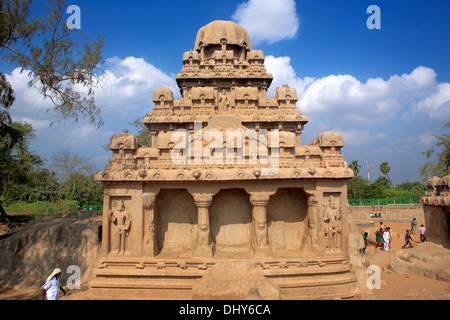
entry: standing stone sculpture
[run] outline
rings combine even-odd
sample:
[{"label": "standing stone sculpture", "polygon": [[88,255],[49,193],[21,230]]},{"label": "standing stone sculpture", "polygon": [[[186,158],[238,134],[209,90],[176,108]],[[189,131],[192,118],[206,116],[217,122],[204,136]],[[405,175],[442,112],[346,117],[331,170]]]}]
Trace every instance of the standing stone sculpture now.
[{"label": "standing stone sculpture", "polygon": [[117,254],[125,254],[128,245],[127,240],[129,234],[131,222],[131,217],[129,213],[125,210],[124,201],[120,200],[117,205],[116,210],[111,210],[109,213],[109,218],[114,226],[113,237],[115,239],[114,243],[117,250]]},{"label": "standing stone sculpture", "polygon": [[[240,299],[255,287],[263,298],[295,299],[300,298],[352,298],[356,291],[356,279],[348,259],[347,209],[346,184],[353,176],[340,151],[344,145],[341,134],[329,131],[322,133],[312,142],[302,145],[301,136],[308,119],[296,105],[298,98],[296,90],[286,85],[276,89],[275,98],[266,95],[274,77],[265,70],[263,51],[253,49],[247,31],[232,21],[213,21],[199,30],[192,50],[185,52],[182,57],[183,66],[176,79],[182,97],[178,99],[168,87],[153,90],[154,107],[143,120],[151,135],[151,146],[140,145],[135,137],[127,131],[113,136],[109,146],[113,154],[104,170],[96,173],[96,179],[104,184],[104,212],[101,256],[90,287],[92,298],[149,298],[176,299],[209,298],[203,289],[221,280],[207,278],[234,271],[217,269],[239,264],[239,274],[233,275],[235,289],[228,287],[226,297]],[[216,290],[216,299],[221,292]]]}]

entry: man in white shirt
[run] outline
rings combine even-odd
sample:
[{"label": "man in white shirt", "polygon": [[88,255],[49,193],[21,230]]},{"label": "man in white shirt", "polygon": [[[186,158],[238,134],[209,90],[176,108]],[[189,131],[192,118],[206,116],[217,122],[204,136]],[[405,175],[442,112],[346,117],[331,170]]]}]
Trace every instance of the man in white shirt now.
[{"label": "man in white shirt", "polygon": [[60,289],[62,291],[65,296],[66,294],[65,290],[61,287],[59,280],[61,273],[61,269],[58,268],[57,267],[47,279],[45,283],[42,287],[42,299],[45,300],[58,300],[59,292]]},{"label": "man in white shirt", "polygon": [[426,229],[423,224],[422,224],[420,228],[419,227],[420,235],[420,241],[423,242],[426,240]]},{"label": "man in white shirt", "polygon": [[391,237],[390,236],[390,229],[391,228],[387,227],[384,232],[383,234],[384,244],[384,250],[387,251],[389,250],[389,245]]}]

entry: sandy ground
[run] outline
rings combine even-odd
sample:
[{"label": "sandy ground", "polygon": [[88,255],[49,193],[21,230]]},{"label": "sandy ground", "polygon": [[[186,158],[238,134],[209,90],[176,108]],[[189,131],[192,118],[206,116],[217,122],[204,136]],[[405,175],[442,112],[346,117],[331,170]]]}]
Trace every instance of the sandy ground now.
[{"label": "sandy ground", "polygon": [[[386,265],[381,265],[382,270],[381,281],[381,289],[376,289],[372,290],[372,294],[360,296],[363,299],[386,300],[433,300],[440,299],[450,300],[450,283],[412,274],[397,274],[388,270]],[[0,288],[0,300],[37,300],[43,298],[39,288],[32,288],[22,291]],[[385,223],[390,227],[394,234],[397,233],[401,235],[400,237],[393,237],[390,250],[409,250],[407,249],[402,249],[405,230],[410,228],[409,223]],[[87,295],[87,291],[76,290],[68,291],[68,295],[61,297],[61,300],[85,300]],[[369,245],[367,249],[367,256],[374,255],[382,255],[387,253],[378,249],[376,251],[373,245]],[[420,245],[419,240],[419,232],[416,230],[416,234],[412,236],[414,241],[413,245]]]},{"label": "sandy ground", "polygon": [[[361,297],[364,299],[399,300],[432,300],[441,299],[450,300],[450,282],[442,281],[412,274],[398,274],[388,270],[388,264],[380,265],[382,269],[381,276],[381,289],[373,289],[371,295]],[[402,246],[405,244],[404,237],[406,230],[411,228],[409,223],[385,223],[386,226],[391,228],[394,235],[391,242],[390,249],[394,251],[401,250],[409,250],[408,248],[402,249]],[[374,255],[383,255],[388,253],[379,249],[375,249],[374,245],[367,246],[367,257]],[[412,243],[413,246],[421,246],[418,229],[419,225],[415,233],[411,235],[413,240]],[[397,233],[401,237],[396,237]],[[379,225],[375,224],[376,228]]]}]

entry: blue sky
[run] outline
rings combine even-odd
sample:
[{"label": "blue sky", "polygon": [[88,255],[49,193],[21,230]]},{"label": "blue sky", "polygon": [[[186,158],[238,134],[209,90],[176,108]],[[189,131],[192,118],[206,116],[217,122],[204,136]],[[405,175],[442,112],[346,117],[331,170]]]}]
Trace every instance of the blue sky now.
[{"label": "blue sky", "polygon": [[[443,124],[450,121],[450,2],[445,0],[418,1],[414,0],[333,0],[314,1],[310,0],[170,1],[123,1],[119,0],[99,1],[72,1],[67,4],[81,7],[81,29],[93,40],[99,33],[106,36],[103,57],[109,61],[103,67],[106,72],[102,86],[96,93],[97,100],[103,107],[102,117],[105,123],[100,130],[82,121],[76,124],[69,120],[49,127],[52,115],[44,113],[50,103],[41,99],[33,90],[26,87],[27,73],[21,74],[11,66],[0,64],[16,91],[17,100],[11,111],[14,120],[31,122],[37,131],[31,147],[45,159],[49,160],[56,151],[69,148],[73,153],[90,158],[102,170],[112,154],[101,149],[113,135],[127,129],[133,130],[129,123],[152,110],[152,90],[161,87],[171,87],[177,95],[175,76],[181,69],[183,52],[193,49],[197,31],[212,20],[232,20],[248,30],[253,49],[264,51],[267,70],[275,76],[269,92],[274,97],[275,88],[286,83],[297,89],[300,100],[297,106],[310,120],[303,131],[302,143],[307,143],[316,138],[318,133],[329,130],[343,133],[345,146],[342,151],[347,162],[358,160],[362,168],[360,175],[367,177],[366,158],[370,159],[371,181],[380,175],[378,168],[381,162],[387,161],[391,167],[390,176],[394,184],[421,180],[418,169],[426,160],[422,153],[434,144],[432,133],[444,133]],[[368,29],[366,23],[371,14],[365,12],[370,5],[377,5],[381,11],[381,29]]]}]

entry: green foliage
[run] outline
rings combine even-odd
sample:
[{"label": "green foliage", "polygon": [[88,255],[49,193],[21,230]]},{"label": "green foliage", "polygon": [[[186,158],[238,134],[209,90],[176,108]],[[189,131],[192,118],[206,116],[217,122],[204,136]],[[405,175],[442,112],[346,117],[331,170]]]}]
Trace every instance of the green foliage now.
[{"label": "green foliage", "polygon": [[54,202],[59,198],[57,193],[58,185],[56,177],[56,173],[44,168],[38,167],[31,173],[27,175],[27,180],[23,182],[10,185],[3,193],[1,198],[6,206],[17,201],[23,201],[29,203],[40,201]]},{"label": "green foliage", "polygon": [[38,217],[49,213],[60,212],[67,212],[74,211],[79,209],[79,205],[76,201],[64,200],[59,200],[61,201],[53,202],[42,201],[34,202],[30,203],[22,201],[15,202],[5,207],[6,211],[13,213],[20,213],[26,215],[32,215]]},{"label": "green foliage", "polygon": [[[446,134],[440,135],[433,134],[437,141],[434,147],[422,153],[429,160],[424,165],[419,168],[420,174],[425,181],[434,176],[438,176],[443,177],[450,174],[450,135]],[[450,128],[450,122],[444,124],[443,128]]]},{"label": "green foliage", "polygon": [[[98,68],[103,62],[101,55],[104,37],[99,37],[97,41],[89,42],[81,30],[71,30],[67,27],[65,18],[68,5],[65,0],[48,0],[46,10],[38,10],[33,0],[0,0],[0,55],[3,61],[27,71],[30,78],[28,85],[38,90],[44,97],[52,101],[52,109],[56,115],[56,121],[70,118],[76,122],[80,117],[87,118],[99,127],[103,124],[100,116],[100,108],[96,104],[94,98],[94,90],[103,71]],[[20,201],[32,202],[37,201],[53,202],[64,197],[71,199],[77,198],[97,199],[100,188],[92,179],[86,176],[79,179],[70,175],[71,180],[78,180],[73,185],[79,189],[73,188],[70,195],[62,194],[55,173],[47,169],[42,168],[43,162],[38,156],[29,150],[28,143],[34,137],[31,125],[12,122],[9,111],[15,100],[14,90],[4,74],[0,72],[0,212],[3,220],[9,221],[2,205]]]},{"label": "green foliage", "polygon": [[0,196],[4,193],[6,189],[14,188],[15,185],[19,185],[27,183],[32,179],[35,172],[43,163],[40,157],[29,150],[29,141],[34,137],[32,125],[26,123],[22,124],[17,122],[13,122],[7,125],[12,129],[6,133],[2,140],[0,140]]},{"label": "green foliage", "polygon": [[87,176],[80,175],[76,175],[71,177],[66,180],[59,186],[58,191],[60,198],[77,202],[79,206],[88,205],[99,205],[103,204],[103,186],[101,182],[95,181],[93,175]]},{"label": "green foliage", "polygon": [[349,166],[350,169],[352,169],[356,177],[359,173],[361,168],[361,165],[359,165],[357,160],[353,160]]},{"label": "green foliage", "polygon": [[386,176],[389,181],[390,184],[391,182],[391,181],[388,174],[389,174],[391,168],[390,167],[388,164],[388,162],[382,162],[379,167],[380,172],[385,176]]},{"label": "green foliage", "polygon": [[358,176],[348,182],[347,189],[347,199],[381,199],[393,197],[420,197],[425,193],[426,189],[425,185],[420,182],[409,182],[397,185],[394,189],[391,184],[390,181],[384,177],[380,177],[369,185],[367,179]]},{"label": "green foliage", "polygon": [[6,211],[11,210],[17,212],[29,213],[35,215],[57,211],[76,210],[83,205],[101,205],[103,200],[103,185],[99,182],[95,181],[93,176],[90,172],[94,170],[88,159],[74,155],[66,150],[56,154],[53,158],[53,168],[61,172],[59,181],[56,172],[43,168],[44,162],[39,157],[29,150],[29,143],[34,136],[32,125],[13,122],[9,125],[18,136],[15,140],[8,132],[0,142],[0,208],[4,220],[8,221],[8,217],[2,206],[4,203]]},{"label": "green foliage", "polygon": [[365,198],[366,191],[368,187],[368,183],[367,179],[365,179],[359,176],[355,176],[353,179],[348,182],[347,187],[347,195],[348,199],[356,199]]}]

